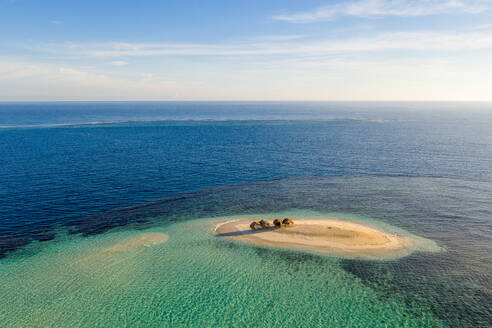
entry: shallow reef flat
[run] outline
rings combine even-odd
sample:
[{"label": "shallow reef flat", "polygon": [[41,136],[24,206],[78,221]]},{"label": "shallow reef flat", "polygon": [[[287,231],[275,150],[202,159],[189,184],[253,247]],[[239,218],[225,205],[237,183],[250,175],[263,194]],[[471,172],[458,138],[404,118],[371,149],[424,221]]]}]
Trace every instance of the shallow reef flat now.
[{"label": "shallow reef flat", "polygon": [[[98,326],[111,327],[134,326],[157,327],[319,327],[449,327],[424,303],[407,305],[404,290],[388,294],[370,285],[346,267],[350,264],[378,265],[386,261],[357,261],[345,259],[341,256],[319,256],[309,249],[279,248],[238,241],[213,233],[215,228],[226,229],[228,224],[249,223],[249,215],[206,218],[158,226],[145,230],[114,231],[89,237],[74,236],[69,240],[48,242],[34,255],[9,259],[0,265],[0,304],[1,327],[65,327]],[[392,235],[417,238],[397,228],[379,226],[375,221],[325,220],[329,213],[315,217],[303,212],[275,212],[253,216],[268,217],[288,216],[294,219],[294,225],[279,233],[286,238],[293,236],[314,242],[331,235],[341,246],[355,243],[352,247],[378,247],[392,243]],[[303,233],[317,235],[311,239],[307,236],[301,237]],[[427,253],[415,253],[420,257]],[[328,221],[332,229],[326,227]]]}]

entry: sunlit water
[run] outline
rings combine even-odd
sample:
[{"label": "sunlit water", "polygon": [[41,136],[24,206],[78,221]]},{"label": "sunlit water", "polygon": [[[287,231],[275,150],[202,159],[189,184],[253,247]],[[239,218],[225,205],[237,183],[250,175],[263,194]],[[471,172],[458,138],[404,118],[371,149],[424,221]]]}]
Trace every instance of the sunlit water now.
[{"label": "sunlit water", "polygon": [[344,268],[341,259],[308,255],[300,252],[254,247],[217,238],[211,233],[216,223],[218,219],[187,222],[150,230],[167,234],[170,239],[165,243],[110,251],[130,237],[144,234],[148,231],[105,234],[87,238],[79,238],[47,246],[37,256],[3,264],[0,275],[3,285],[0,289],[4,300],[0,311],[4,326],[90,326],[119,327],[129,325],[152,326],[249,326],[253,327],[320,326],[341,327],[354,326],[377,327],[420,327],[424,326],[445,327],[445,323],[423,305],[408,307],[403,296],[396,293],[387,299]]},{"label": "sunlit water", "polygon": [[[0,257],[0,327],[158,326],[289,327],[492,327],[492,132],[490,115],[428,114],[425,110],[399,114],[388,110],[372,111],[376,105],[347,105],[330,109],[330,104],[287,105],[277,104],[215,104],[136,105],[100,104],[76,105],[59,104],[18,107],[0,106]],[[362,222],[390,231],[422,237],[434,242],[397,260],[358,260],[250,245],[214,236],[211,231],[219,217],[260,215],[320,215]],[[305,121],[152,121],[176,117],[180,119],[309,119]],[[148,232],[167,236],[141,245],[129,242]],[[296,105],[308,111],[308,118],[298,114]],[[126,122],[143,117],[153,122]],[[100,109],[109,110],[110,115],[102,115]],[[93,121],[110,123],[85,125]]]},{"label": "sunlit water", "polygon": [[[366,176],[354,177],[299,178],[247,184],[212,190],[159,201],[135,208],[122,209],[85,218],[78,230],[88,236],[60,234],[59,239],[43,243],[33,243],[3,261],[0,272],[2,301],[0,316],[6,326],[120,326],[126,324],[148,326],[254,326],[417,327],[486,327],[490,322],[491,222],[482,214],[489,213],[492,185],[478,182],[440,178]],[[296,217],[320,215],[357,221],[392,232],[419,236],[436,242],[398,260],[360,260],[316,255],[298,251],[260,247],[217,237],[212,233],[217,221],[241,213],[247,215],[271,217],[290,215]],[[130,237],[157,231],[169,236],[165,243],[109,251]],[[111,226],[130,220],[135,223],[101,233],[99,221]],[[455,205],[456,190],[467,190],[459,209]]]}]

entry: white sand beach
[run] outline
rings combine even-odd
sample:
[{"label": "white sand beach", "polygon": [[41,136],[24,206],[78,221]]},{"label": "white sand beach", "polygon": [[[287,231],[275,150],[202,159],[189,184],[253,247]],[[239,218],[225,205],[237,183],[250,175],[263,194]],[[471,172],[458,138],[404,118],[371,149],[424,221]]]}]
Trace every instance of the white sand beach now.
[{"label": "white sand beach", "polygon": [[254,218],[229,221],[217,225],[214,232],[220,237],[237,239],[256,244],[307,250],[328,254],[364,258],[385,258],[398,257],[415,246],[417,240],[411,237],[399,235],[358,223],[330,218],[322,219],[315,218],[295,219],[295,223],[292,227],[268,228],[260,230],[251,230],[249,226]]}]

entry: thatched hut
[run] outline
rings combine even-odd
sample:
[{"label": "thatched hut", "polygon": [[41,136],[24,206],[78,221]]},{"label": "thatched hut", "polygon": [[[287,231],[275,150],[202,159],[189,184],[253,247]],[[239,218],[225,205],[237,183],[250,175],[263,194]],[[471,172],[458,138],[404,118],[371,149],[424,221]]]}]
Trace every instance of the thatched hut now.
[{"label": "thatched hut", "polygon": [[275,226],[279,228],[282,227],[283,222],[282,219],[278,218],[274,220],[273,223]]},{"label": "thatched hut", "polygon": [[261,229],[262,227],[258,222],[254,221],[250,224],[250,228],[253,230]]},{"label": "thatched hut", "polygon": [[292,219],[288,218],[284,218],[282,222],[283,225],[288,226],[293,225],[294,223],[294,221]]}]

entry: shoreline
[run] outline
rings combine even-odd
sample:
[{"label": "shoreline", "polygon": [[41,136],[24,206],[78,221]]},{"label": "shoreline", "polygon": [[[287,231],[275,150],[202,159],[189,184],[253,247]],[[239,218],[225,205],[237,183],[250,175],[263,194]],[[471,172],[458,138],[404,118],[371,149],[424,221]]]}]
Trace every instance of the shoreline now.
[{"label": "shoreline", "polygon": [[390,259],[399,258],[407,255],[417,248],[418,239],[411,237],[389,232],[360,223],[332,218],[294,218],[294,225],[290,227],[277,228],[275,227],[258,230],[251,230],[249,224],[256,219],[243,218],[231,220],[217,224],[213,230],[217,237],[239,240],[258,245],[301,250],[327,255],[355,258],[376,259]]}]

